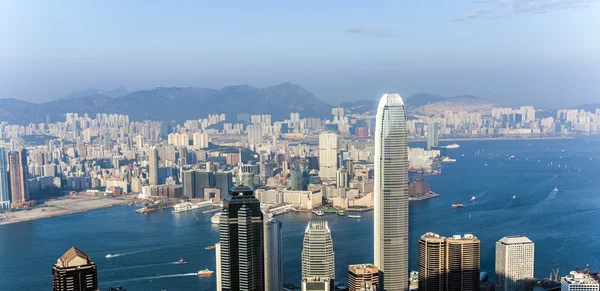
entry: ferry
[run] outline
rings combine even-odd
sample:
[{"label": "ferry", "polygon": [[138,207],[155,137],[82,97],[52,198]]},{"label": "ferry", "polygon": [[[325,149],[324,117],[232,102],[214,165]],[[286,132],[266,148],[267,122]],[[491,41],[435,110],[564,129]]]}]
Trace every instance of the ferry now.
[{"label": "ferry", "polygon": [[212,250],[216,248],[216,246],[215,245],[211,245],[206,247],[205,246],[205,250]]},{"label": "ferry", "polygon": [[339,216],[344,216],[345,214],[345,212],[343,211],[336,211],[336,214]]},{"label": "ferry", "polygon": [[349,218],[355,219],[359,219],[362,217],[359,215],[355,215],[352,214],[347,216]]},{"label": "ferry", "polygon": [[476,199],[475,195],[474,197],[473,195],[470,201],[470,202],[474,202]]},{"label": "ferry", "polygon": [[449,149],[453,149],[458,148],[461,146],[455,143],[453,144],[447,145],[446,148]]},{"label": "ferry", "polygon": [[463,204],[452,204],[452,208],[460,208],[464,206]]},{"label": "ferry", "polygon": [[218,224],[220,223],[221,213],[219,213],[221,212],[217,213],[211,217],[211,222],[214,224]]},{"label": "ferry", "polygon": [[180,203],[173,206],[174,208],[173,213],[178,213],[188,211],[195,209],[198,209],[204,207],[213,205],[212,204],[212,200],[203,200],[205,201],[188,202]]},{"label": "ferry", "polygon": [[456,162],[456,159],[452,159],[448,157],[444,157],[442,160],[442,162]]},{"label": "ferry", "polygon": [[324,214],[323,212],[319,210],[317,210],[313,211],[314,214],[318,216],[323,216]]},{"label": "ferry", "polygon": [[208,269],[203,269],[205,270],[201,270],[197,272],[198,276],[210,276],[215,272]]},{"label": "ferry", "polygon": [[184,258],[180,258],[177,263],[178,264],[184,264],[188,263],[188,261],[183,259]]},{"label": "ferry", "polygon": [[113,255],[112,254],[108,254],[104,257],[108,259],[109,258],[113,257]]},{"label": "ferry", "polygon": [[553,192],[558,192],[559,190],[559,189],[555,187],[553,190]]}]

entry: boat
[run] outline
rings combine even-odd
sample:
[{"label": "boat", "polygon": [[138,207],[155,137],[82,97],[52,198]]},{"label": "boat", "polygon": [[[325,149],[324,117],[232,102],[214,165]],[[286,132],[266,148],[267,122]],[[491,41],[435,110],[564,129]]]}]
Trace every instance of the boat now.
[{"label": "boat", "polygon": [[453,149],[458,148],[461,146],[455,143],[453,144],[447,145],[446,148],[449,149]]},{"label": "boat", "polygon": [[211,217],[211,222],[214,224],[218,224],[220,223],[221,213],[219,213],[221,212],[217,213]]},{"label": "boat", "polygon": [[559,189],[555,187],[553,190],[553,192],[558,192],[559,190]]},{"label": "boat", "polygon": [[204,207],[213,205],[212,204],[212,200],[202,200],[204,201],[188,202],[180,203],[173,206],[174,208],[173,213],[178,213],[188,211],[195,209],[198,209]]},{"label": "boat", "polygon": [[516,195],[513,195],[512,199],[516,199]]},{"label": "boat", "polygon": [[473,195],[470,201],[470,202],[474,202],[476,199],[475,195],[474,197]]},{"label": "boat", "polygon": [[456,162],[456,159],[452,159],[448,157],[444,157],[442,160],[442,162]]},{"label": "boat", "polygon": [[211,245],[206,247],[205,246],[205,250],[212,250],[216,248],[216,246],[215,245]]},{"label": "boat", "polygon": [[104,257],[106,258],[110,258],[114,256],[112,254],[108,254]]},{"label": "boat", "polygon": [[463,204],[452,204],[452,208],[460,208],[464,206]]},{"label": "boat", "polygon": [[355,219],[359,219],[362,217],[359,215],[355,215],[351,214],[346,217],[350,218]]},{"label": "boat", "polygon": [[318,216],[323,216],[324,214],[323,212],[319,210],[317,210],[313,211],[314,214]]},{"label": "boat", "polygon": [[183,259],[184,258],[180,258],[177,263],[178,264],[184,264],[188,263],[188,261]]},{"label": "boat", "polygon": [[336,211],[336,214],[340,216],[344,216],[345,214],[345,212],[343,211]]},{"label": "boat", "polygon": [[489,165],[487,163],[483,165],[487,167]]},{"label": "boat", "polygon": [[203,269],[205,270],[201,270],[197,272],[198,276],[211,276],[214,272],[214,271],[207,269]]}]

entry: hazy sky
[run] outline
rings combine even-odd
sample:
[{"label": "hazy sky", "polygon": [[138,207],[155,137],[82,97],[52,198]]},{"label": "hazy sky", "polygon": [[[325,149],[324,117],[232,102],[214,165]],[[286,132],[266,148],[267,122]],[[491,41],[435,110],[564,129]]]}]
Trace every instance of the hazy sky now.
[{"label": "hazy sky", "polygon": [[600,3],[596,0],[492,0],[314,1],[80,1],[0,0],[0,98],[12,97],[37,102],[51,100],[88,87],[111,89],[122,85],[130,90],[145,89],[160,86],[192,86],[218,88],[228,85],[241,84],[263,87],[287,81],[301,85],[321,99],[333,103],[352,100],[378,98],[383,92],[397,92],[404,96],[422,92],[444,95],[469,94],[488,98],[507,105],[531,104],[550,107],[569,106],[600,101]]}]

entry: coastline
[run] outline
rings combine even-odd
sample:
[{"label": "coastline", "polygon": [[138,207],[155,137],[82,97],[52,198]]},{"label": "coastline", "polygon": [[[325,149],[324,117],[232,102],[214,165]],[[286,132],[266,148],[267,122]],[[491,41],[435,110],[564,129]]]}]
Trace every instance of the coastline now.
[{"label": "coastline", "polygon": [[34,207],[29,210],[24,210],[12,212],[6,212],[1,214],[2,216],[6,216],[6,218],[0,221],[0,225],[4,225],[23,222],[72,214],[94,210],[111,207],[130,204],[134,200],[135,195],[116,198],[81,196],[66,196],[45,202],[43,205]]},{"label": "coastline", "polygon": [[[499,140],[562,140],[575,139],[577,136],[559,136],[537,137],[523,137],[468,137],[446,138],[440,138],[439,141],[478,141]],[[418,138],[420,139],[413,139],[409,138],[409,142],[426,142],[426,139]]]}]

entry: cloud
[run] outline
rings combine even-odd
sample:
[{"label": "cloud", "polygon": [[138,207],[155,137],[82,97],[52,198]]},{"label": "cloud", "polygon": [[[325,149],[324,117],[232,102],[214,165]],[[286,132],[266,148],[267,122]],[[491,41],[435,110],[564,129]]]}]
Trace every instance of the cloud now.
[{"label": "cloud", "polygon": [[452,19],[452,21],[463,21],[480,18],[493,18],[504,17],[517,14],[543,14],[559,10],[587,8],[599,2],[600,0],[471,0],[470,3],[478,5],[487,5],[487,8],[478,8],[459,17]]},{"label": "cloud", "polygon": [[380,30],[371,30],[359,28],[344,28],[346,29],[342,29],[342,32],[359,35],[371,36],[373,37],[392,38],[399,37],[399,36],[398,32],[394,31]]}]

